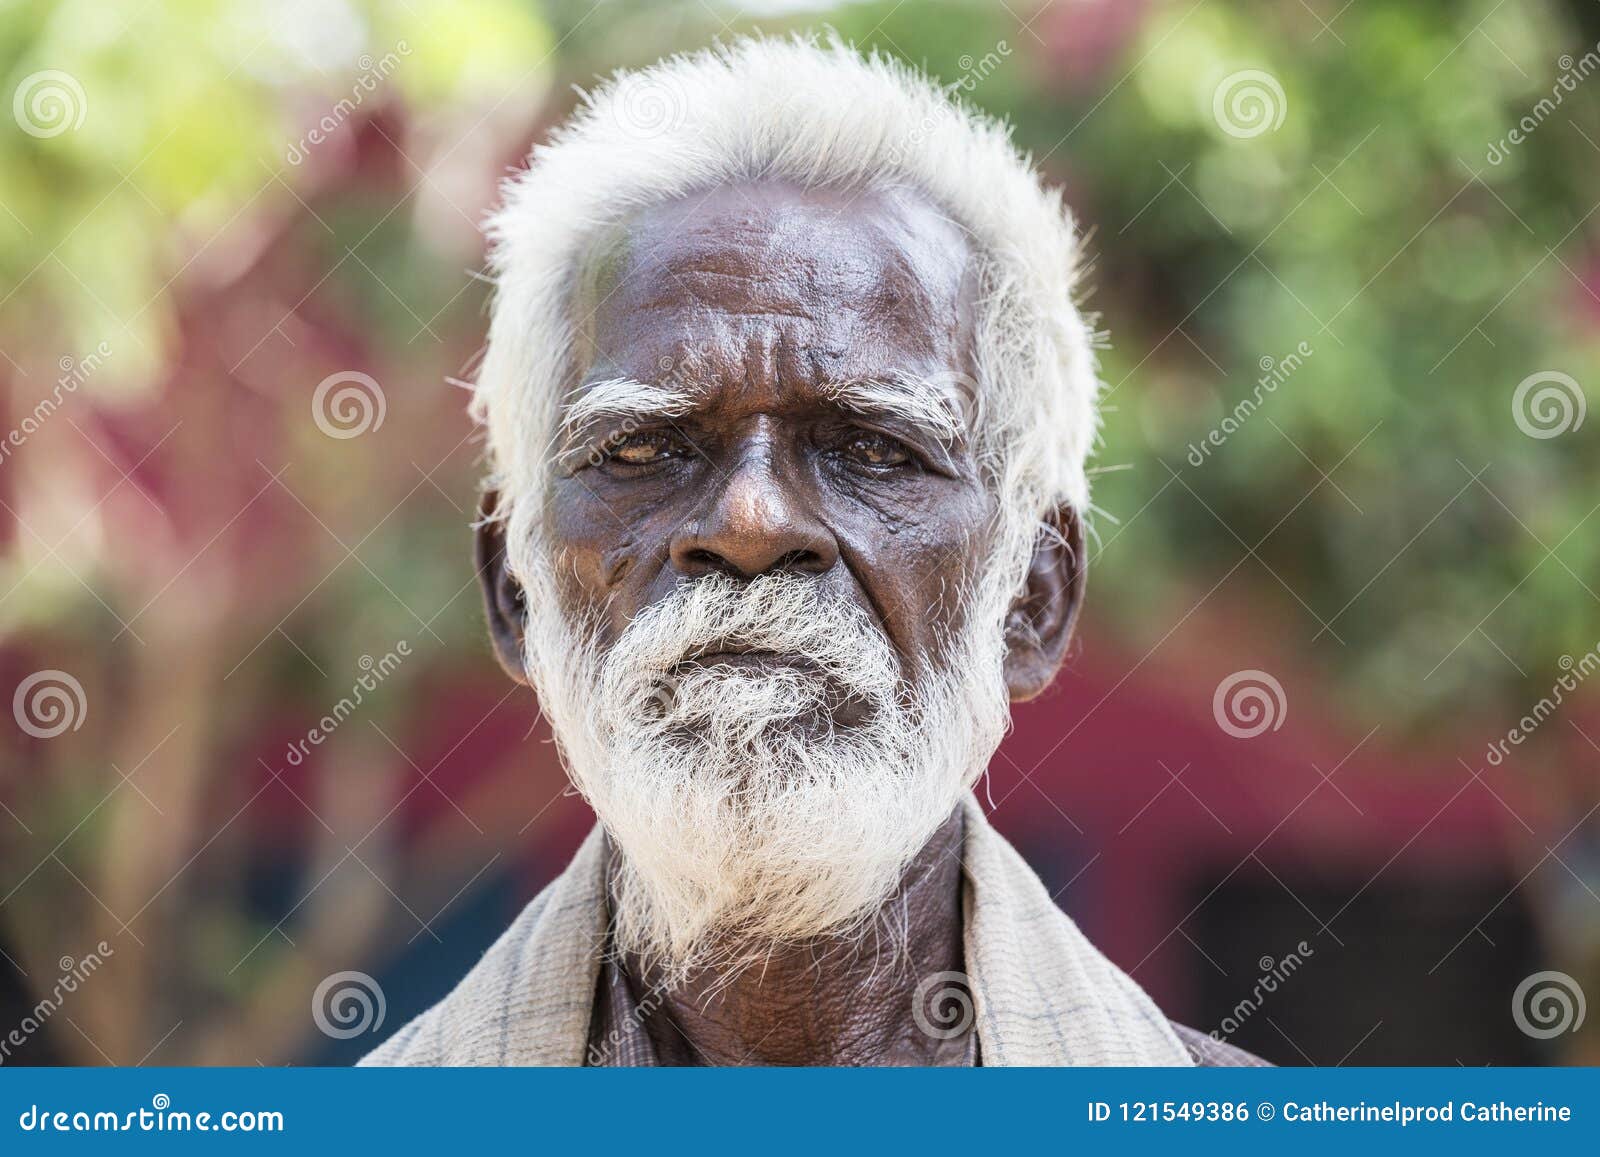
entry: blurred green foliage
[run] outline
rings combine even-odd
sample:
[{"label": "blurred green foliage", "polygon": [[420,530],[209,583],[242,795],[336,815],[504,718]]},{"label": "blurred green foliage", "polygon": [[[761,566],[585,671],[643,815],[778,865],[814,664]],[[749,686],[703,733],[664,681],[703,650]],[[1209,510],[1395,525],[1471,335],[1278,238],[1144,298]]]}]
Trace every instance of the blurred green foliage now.
[{"label": "blurred green foliage", "polygon": [[[1509,714],[1552,680],[1559,657],[1600,642],[1600,535],[1588,521],[1600,476],[1596,422],[1551,439],[1529,438],[1512,420],[1512,393],[1529,374],[1561,370],[1592,392],[1600,378],[1600,271],[1593,203],[1600,152],[1600,86],[1587,79],[1497,164],[1487,154],[1600,38],[1592,3],[1336,4],[1066,2],[1039,7],[976,3],[797,4],[444,2],[156,3],[26,0],[0,14],[0,71],[11,90],[43,68],[70,73],[88,101],[81,127],[47,137],[0,132],[0,273],[7,294],[0,344],[19,366],[113,342],[117,369],[91,383],[100,395],[159,391],[177,353],[174,278],[214,256],[233,227],[311,196],[285,149],[344,95],[367,63],[405,43],[409,53],[363,109],[404,109],[409,131],[481,122],[515,90],[524,129],[560,114],[574,82],[755,25],[773,31],[830,22],[846,36],[958,80],[1002,44],[1001,65],[964,87],[974,104],[1014,122],[1017,137],[1066,188],[1090,235],[1092,307],[1109,333],[1094,608],[1148,645],[1228,572],[1266,631],[1297,637],[1354,708],[1438,724],[1478,706]],[[328,285],[373,344],[475,341],[481,301],[417,211],[357,196],[318,209],[322,223],[288,237],[319,272],[353,248],[372,278],[343,266]],[[1220,131],[1214,101],[1222,79],[1247,68],[1270,73],[1284,94],[1281,125],[1245,139]],[[1304,341],[1314,352],[1241,428],[1195,466],[1187,455],[1255,386],[1264,357],[1279,361]],[[444,189],[453,159],[442,147],[405,181]],[[441,210],[458,232],[472,214]]]}]

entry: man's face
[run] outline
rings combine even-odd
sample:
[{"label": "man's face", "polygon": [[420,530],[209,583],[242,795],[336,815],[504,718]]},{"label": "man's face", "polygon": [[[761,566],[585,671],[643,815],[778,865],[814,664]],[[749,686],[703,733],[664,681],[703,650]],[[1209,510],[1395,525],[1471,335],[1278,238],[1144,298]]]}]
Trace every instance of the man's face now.
[{"label": "man's face", "polygon": [[[994,503],[978,474],[968,441],[974,405],[968,356],[973,312],[970,251],[960,230],[919,199],[797,190],[772,183],[720,188],[640,213],[596,249],[578,294],[580,399],[597,384],[626,379],[690,392],[693,408],[660,416],[604,414],[563,436],[545,526],[568,613],[599,616],[602,646],[683,582],[717,572],[740,580],[782,571],[805,576],[833,599],[856,606],[880,626],[910,680],[938,661],[938,640],[960,630],[964,602],[988,553]],[[953,422],[945,430],[893,403],[894,385]],[[727,663],[773,663],[770,657],[705,656]]]},{"label": "man's face", "polygon": [[757,184],[718,189],[640,212],[592,248],[575,293],[577,378],[563,398],[549,485],[520,592],[509,577],[495,523],[480,532],[492,627],[507,666],[532,676],[573,778],[622,852],[613,883],[613,931],[620,945],[676,969],[757,959],[764,946],[844,930],[874,913],[986,765],[1007,724],[1007,692],[1038,690],[1059,660],[1077,596],[1074,567],[1035,564],[1026,581],[1042,614],[1008,651],[1005,618],[1016,565],[996,566],[998,505],[981,478],[971,444],[976,407],[970,362],[976,280],[964,235],[931,207],[907,195],[843,195]]}]

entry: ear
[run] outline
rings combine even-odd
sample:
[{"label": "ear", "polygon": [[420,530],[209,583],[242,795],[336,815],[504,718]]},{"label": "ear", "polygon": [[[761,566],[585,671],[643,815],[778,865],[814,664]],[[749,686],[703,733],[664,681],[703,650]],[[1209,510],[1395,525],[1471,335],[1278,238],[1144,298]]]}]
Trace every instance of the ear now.
[{"label": "ear", "polygon": [[1044,692],[1063,663],[1087,585],[1082,524],[1076,512],[1064,505],[1053,510],[1041,523],[1024,590],[1010,610],[1006,625],[1007,655],[1005,673],[1011,701],[1025,701]]},{"label": "ear", "polygon": [[496,657],[502,667],[513,680],[526,685],[530,683],[523,661],[523,634],[526,612],[523,590],[507,569],[505,549],[505,522],[491,517],[498,504],[498,491],[488,490],[480,497],[479,519],[475,527],[474,559],[484,598],[488,630]]}]

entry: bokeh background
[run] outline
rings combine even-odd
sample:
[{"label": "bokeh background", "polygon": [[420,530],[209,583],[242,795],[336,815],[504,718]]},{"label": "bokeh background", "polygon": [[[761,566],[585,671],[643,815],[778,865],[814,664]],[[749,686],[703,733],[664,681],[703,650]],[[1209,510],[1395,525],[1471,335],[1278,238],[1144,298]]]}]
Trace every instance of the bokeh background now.
[{"label": "bokeh background", "polygon": [[[443,994],[575,848],[591,818],[568,792],[532,695],[503,679],[486,648],[468,542],[481,449],[453,382],[470,375],[486,324],[480,222],[501,178],[599,75],[738,32],[821,27],[928,67],[980,108],[1006,116],[1084,224],[1107,383],[1088,609],[1080,642],[1053,693],[1023,709],[980,794],[1072,915],[1175,1016],[1285,1064],[1596,1062],[1600,957],[1600,417],[1582,420],[1600,377],[1600,6],[1588,0],[1262,0],[1008,0],[1004,3],[444,0],[14,0],[0,17],[0,301],[0,695],[14,710],[0,730],[0,1031],[5,1063],[345,1063]],[[327,1005],[353,972],[369,1005],[343,1021]],[[676,93],[655,92],[640,117],[673,117]]]}]

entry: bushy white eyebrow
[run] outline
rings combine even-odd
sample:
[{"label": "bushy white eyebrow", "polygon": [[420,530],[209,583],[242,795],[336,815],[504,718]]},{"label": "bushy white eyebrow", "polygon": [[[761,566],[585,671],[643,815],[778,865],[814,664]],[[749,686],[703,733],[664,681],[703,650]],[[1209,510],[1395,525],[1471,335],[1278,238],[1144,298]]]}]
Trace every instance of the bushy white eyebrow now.
[{"label": "bushy white eyebrow", "polygon": [[587,384],[569,395],[560,423],[560,436],[563,441],[570,441],[595,422],[603,420],[618,424],[681,416],[693,408],[697,400],[697,394],[679,386],[655,384],[620,377]]},{"label": "bushy white eyebrow", "polygon": [[[902,372],[888,375],[822,383],[817,390],[839,406],[867,417],[883,417],[908,424],[947,447],[960,442],[965,431],[965,421],[958,400],[937,381]],[[700,393],[677,385],[662,385],[621,377],[587,384],[571,394],[560,423],[561,439],[570,443],[591,425],[601,421],[617,426],[681,416],[691,411],[700,399]]]},{"label": "bushy white eyebrow", "polygon": [[887,376],[854,379],[822,386],[824,393],[839,405],[868,417],[882,416],[906,422],[947,446],[960,442],[967,426],[958,400],[937,380],[930,380],[910,374],[895,373]]}]

